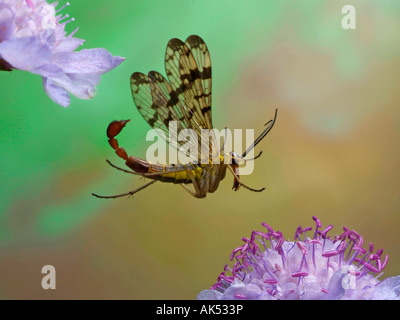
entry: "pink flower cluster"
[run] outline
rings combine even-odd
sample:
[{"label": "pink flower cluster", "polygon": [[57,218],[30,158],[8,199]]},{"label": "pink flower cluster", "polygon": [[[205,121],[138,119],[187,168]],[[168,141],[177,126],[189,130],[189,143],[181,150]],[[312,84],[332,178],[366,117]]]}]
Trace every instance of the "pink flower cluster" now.
[{"label": "pink flower cluster", "polygon": [[315,226],[314,233],[311,227],[298,227],[295,233],[294,241],[286,241],[281,232],[273,229],[269,224],[261,223],[267,231],[253,231],[250,238],[242,238],[244,244],[233,250],[229,260],[234,261],[232,268],[226,265],[223,272],[219,275],[216,283],[208,290],[204,290],[198,295],[198,299],[335,299],[398,299],[400,290],[400,277],[394,277],[381,281],[377,280],[382,274],[388,260],[388,256],[383,257],[383,250],[379,249],[374,254],[374,247],[371,242],[366,250],[363,246],[364,242],[363,237],[355,231],[344,227],[342,234],[331,237],[327,234],[332,228],[332,224],[322,229],[322,223],[314,216]]}]

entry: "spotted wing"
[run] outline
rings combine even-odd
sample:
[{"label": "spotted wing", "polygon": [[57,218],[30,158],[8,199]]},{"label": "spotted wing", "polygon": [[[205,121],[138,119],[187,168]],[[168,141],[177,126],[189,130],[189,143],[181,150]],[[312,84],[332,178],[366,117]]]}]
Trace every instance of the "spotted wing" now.
[{"label": "spotted wing", "polygon": [[[213,130],[211,114],[211,62],[208,50],[203,40],[197,36],[190,36],[185,43],[180,40],[175,38],[170,40],[167,46],[165,60],[165,66],[168,79],[179,100],[186,110],[189,116],[190,127],[195,130],[199,138],[199,146],[205,148],[208,144],[209,158],[213,158],[219,154],[219,150],[216,150],[217,143],[213,134],[210,139],[202,138],[202,129]],[[203,149],[201,154],[205,154]]]},{"label": "spotted wing", "polygon": [[196,62],[197,67],[199,71],[199,75],[202,85],[205,102],[205,106],[202,110],[202,113],[205,118],[210,129],[212,128],[211,100],[212,94],[211,60],[209,51],[203,39],[195,35],[191,35],[186,39],[185,43],[189,48]]},{"label": "spotted wing", "polygon": [[[151,71],[146,75],[137,71],[131,75],[131,88],[133,99],[138,110],[143,117],[149,124],[153,128],[161,129],[165,135],[166,141],[178,150],[185,142],[178,141],[178,137],[174,134],[174,130],[169,130],[170,122],[176,120],[177,130],[177,134],[183,129],[187,129],[191,127],[188,114],[186,109],[181,103],[168,81],[159,73],[155,71]],[[196,141],[197,136],[192,136],[188,141]],[[197,157],[193,157],[192,161],[197,161]],[[193,148],[197,148],[197,145],[193,145]]]}]

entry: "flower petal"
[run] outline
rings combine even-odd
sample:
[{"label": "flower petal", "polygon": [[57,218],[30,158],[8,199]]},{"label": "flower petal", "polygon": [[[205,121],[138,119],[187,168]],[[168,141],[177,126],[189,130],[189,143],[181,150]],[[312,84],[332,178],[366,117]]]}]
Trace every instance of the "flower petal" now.
[{"label": "flower petal", "polygon": [[82,39],[71,37],[67,37],[60,41],[54,49],[57,52],[71,52],[83,44],[84,40]]},{"label": "flower petal", "polygon": [[26,37],[24,38],[16,38],[7,40],[0,43],[0,56],[15,68],[23,70],[30,71],[42,65],[51,58],[52,54],[51,49],[47,45],[42,43],[35,37]]},{"label": "flower petal", "polygon": [[80,85],[91,86],[96,86],[100,83],[101,77],[100,75],[96,74],[67,74],[68,77],[75,83]]},{"label": "flower petal", "polygon": [[218,292],[215,290],[202,290],[197,296],[197,300],[215,300],[219,299],[222,295],[222,293]]},{"label": "flower petal", "polygon": [[12,21],[13,15],[12,17],[12,12],[6,8],[5,8],[1,10],[0,11],[0,43],[5,40],[10,38],[13,34],[15,31],[15,25]]},{"label": "flower petal", "polygon": [[[76,75],[76,78],[81,80],[77,82],[73,79],[64,73],[57,65],[52,63],[48,63],[32,71],[34,73],[40,74],[44,77],[52,80],[54,84],[65,89],[75,96],[81,99],[89,99],[93,98],[96,93],[96,89],[94,86],[87,84],[82,83],[86,80],[86,83],[91,82],[87,79],[83,79],[83,76],[79,75]],[[95,78],[90,81],[95,82],[96,80]]]},{"label": "flower petal", "polygon": [[397,276],[393,277],[387,278],[380,283],[375,287],[374,293],[372,297],[372,299],[377,300],[400,300],[400,276]]},{"label": "flower petal", "polygon": [[112,56],[106,49],[100,48],[93,49],[84,49],[80,51],[76,52],[62,52],[55,54],[54,59],[55,63],[66,73],[93,73],[102,74],[109,71],[117,66],[125,60],[125,58]]},{"label": "flower petal", "polygon": [[53,80],[43,77],[43,85],[44,89],[47,94],[53,101],[62,106],[65,107],[69,106],[70,102],[70,97],[67,91],[63,88],[56,84]]},{"label": "flower petal", "polygon": [[345,290],[342,284],[343,277],[347,274],[342,271],[342,269],[339,269],[332,275],[330,281],[328,285],[328,290],[327,288],[328,293],[322,296],[324,300],[338,300],[345,294]]}]

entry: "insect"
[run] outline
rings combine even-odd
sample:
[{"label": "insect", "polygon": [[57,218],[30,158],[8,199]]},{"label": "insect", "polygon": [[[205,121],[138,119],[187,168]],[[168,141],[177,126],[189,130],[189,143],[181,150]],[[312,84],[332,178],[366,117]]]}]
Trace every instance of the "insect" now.
[{"label": "insect", "polygon": [[[151,179],[151,181],[139,188],[122,194],[107,196],[93,195],[100,198],[117,198],[132,195],[158,181],[179,184],[191,195],[197,198],[204,198],[207,194],[216,191],[220,182],[225,177],[227,169],[231,172],[234,178],[233,190],[237,190],[242,186],[247,189],[256,192],[261,192],[266,188],[256,189],[250,188],[241,181],[239,175],[239,163],[257,159],[262,152],[252,159],[245,159],[246,155],[265,137],[272,128],[276,121],[277,111],[273,120],[267,121],[265,129],[248,149],[240,156],[233,152],[225,153],[223,149],[217,150],[211,147],[212,141],[205,141],[201,134],[202,129],[213,129],[211,107],[211,89],[212,85],[210,53],[205,43],[199,36],[191,35],[184,42],[175,38],[171,39],[167,45],[165,57],[165,66],[167,78],[155,71],[150,71],[147,75],[137,72],[132,74],[130,80],[132,94],[134,102],[139,112],[151,127],[161,129],[169,139],[169,121],[176,121],[178,130],[187,129],[193,129],[197,135],[197,146],[210,144],[207,161],[200,161],[200,156],[187,164],[154,164],[134,156],[129,156],[124,148],[120,147],[116,137],[130,120],[112,121],[107,128],[108,141],[118,156],[124,160],[127,167],[132,170],[127,170],[116,166],[107,160],[112,167],[125,172]],[[228,164],[224,163],[225,156],[232,159]],[[175,147],[179,148],[184,143],[177,141]]]}]

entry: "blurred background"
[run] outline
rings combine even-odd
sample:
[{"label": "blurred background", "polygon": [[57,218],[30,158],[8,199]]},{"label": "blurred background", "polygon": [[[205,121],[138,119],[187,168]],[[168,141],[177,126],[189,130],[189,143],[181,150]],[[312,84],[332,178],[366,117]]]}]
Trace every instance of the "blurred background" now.
[{"label": "blurred background", "polygon": [[[315,214],[325,225],[334,224],[333,233],[341,233],[343,225],[356,230],[391,258],[382,278],[400,274],[399,228],[400,218],[400,91],[399,1],[350,1],[357,11],[357,30],[344,30],[341,26],[342,8],[348,1],[219,0],[195,0],[142,1],[68,0],[72,5],[65,9],[76,20],[66,26],[69,32],[80,26],[76,36],[87,40],[82,48],[104,47],[113,54],[126,57],[126,62],[102,77],[96,98],[88,101],[73,98],[70,106],[64,109],[51,101],[44,93],[40,76],[20,71],[0,72],[0,299],[194,299],[199,292],[211,286],[229,259],[230,252],[253,230],[262,230],[261,222],[266,222],[283,233],[287,239],[293,239],[296,226],[315,226],[311,218]],[[240,189],[237,193],[231,190],[233,179],[228,175],[216,192],[203,199],[191,198],[180,186],[158,183],[130,198],[107,200],[93,198],[92,192],[108,195],[126,192],[144,184],[138,178],[112,169],[104,160],[109,159],[120,166],[124,164],[108,145],[105,130],[111,119],[133,119],[118,138],[120,143],[132,156],[145,157],[148,125],[139,114],[132,100],[129,84],[130,73],[157,70],[164,74],[164,55],[167,42],[174,37],[183,39],[192,34],[198,34],[206,41],[211,53],[213,72],[213,120],[215,128],[254,128],[257,135],[265,122],[273,117],[275,108],[279,109],[277,124],[265,140],[256,148],[265,152],[256,163],[253,175],[242,178],[249,186],[268,188],[262,194]],[[43,290],[41,268],[49,263],[57,270],[57,290]]]}]

